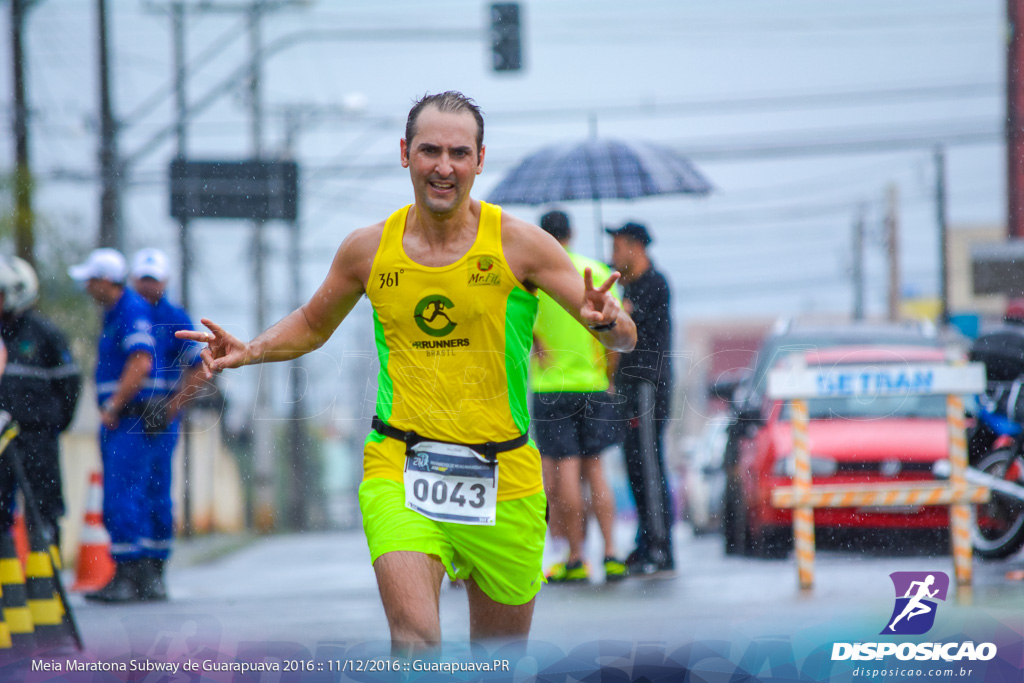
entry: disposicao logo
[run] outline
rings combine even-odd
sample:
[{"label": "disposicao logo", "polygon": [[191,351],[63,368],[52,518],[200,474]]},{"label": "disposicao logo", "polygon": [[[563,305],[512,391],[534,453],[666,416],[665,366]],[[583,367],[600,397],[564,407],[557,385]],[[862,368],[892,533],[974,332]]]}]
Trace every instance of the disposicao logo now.
[{"label": "disposicao logo", "polygon": [[[895,572],[890,575],[895,591],[895,603],[892,613],[880,635],[919,635],[927,633],[934,625],[939,600],[946,601],[950,581],[947,573],[935,572]],[[889,642],[833,643],[832,661],[843,660],[879,660],[894,655],[898,660],[938,661],[986,661],[996,657],[997,649],[993,643],[975,643],[971,641],[961,642]]]},{"label": "disposicao logo", "polygon": [[903,571],[889,574],[894,586],[896,597],[893,612],[881,634],[920,635],[929,631],[934,624],[937,608],[937,600],[946,601],[949,585],[949,576],[942,572],[915,572]]}]

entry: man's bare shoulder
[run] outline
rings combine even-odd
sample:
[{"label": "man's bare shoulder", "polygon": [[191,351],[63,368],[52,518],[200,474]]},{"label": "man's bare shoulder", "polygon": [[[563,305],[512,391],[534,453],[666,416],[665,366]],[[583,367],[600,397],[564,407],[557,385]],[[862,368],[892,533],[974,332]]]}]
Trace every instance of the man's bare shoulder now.
[{"label": "man's bare shoulder", "polygon": [[345,237],[338,249],[335,259],[336,264],[340,264],[346,268],[368,276],[374,258],[381,242],[385,221],[354,230]]},{"label": "man's bare shoulder", "polygon": [[501,227],[502,233],[502,246],[506,260],[518,278],[532,290],[535,285],[535,275],[554,260],[566,258],[564,250],[552,236],[536,225],[503,211]]},{"label": "man's bare shoulder", "polygon": [[385,221],[368,226],[355,229],[345,237],[339,249],[360,254],[367,252],[375,253],[379,246],[382,238]]},{"label": "man's bare shoulder", "polygon": [[503,211],[501,227],[502,233],[502,242],[507,256],[521,251],[534,252],[523,254],[524,257],[533,256],[539,256],[536,250],[544,251],[559,247],[557,241],[538,226],[525,220]]},{"label": "man's bare shoulder", "polygon": [[507,212],[503,210],[501,215],[502,219],[501,224],[502,235],[503,239],[522,240],[527,240],[534,239],[539,235],[547,234],[536,225]]}]

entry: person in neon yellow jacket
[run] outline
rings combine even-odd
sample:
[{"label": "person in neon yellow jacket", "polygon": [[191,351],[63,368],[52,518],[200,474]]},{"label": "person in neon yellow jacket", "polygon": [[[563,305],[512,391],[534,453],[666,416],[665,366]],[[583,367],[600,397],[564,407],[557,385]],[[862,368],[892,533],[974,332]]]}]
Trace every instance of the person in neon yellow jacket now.
[{"label": "person in neon yellow jacket", "polygon": [[[587,519],[582,485],[585,481],[590,489],[590,501],[604,540],[604,573],[606,581],[616,581],[626,577],[626,566],[616,555],[613,538],[614,498],[604,475],[600,456],[603,451],[621,439],[619,425],[609,389],[615,355],[609,351],[548,295],[541,293],[538,314],[534,327],[534,352],[531,358],[532,419],[536,443],[541,453],[552,535],[564,537],[570,546],[568,558],[548,569],[547,578],[550,583],[576,583],[590,581],[589,568],[583,560],[583,548]],[[607,265],[568,250],[572,234],[567,214],[556,210],[543,215],[539,225],[560,242],[580,274],[590,267],[595,283],[604,282],[611,274]]]}]

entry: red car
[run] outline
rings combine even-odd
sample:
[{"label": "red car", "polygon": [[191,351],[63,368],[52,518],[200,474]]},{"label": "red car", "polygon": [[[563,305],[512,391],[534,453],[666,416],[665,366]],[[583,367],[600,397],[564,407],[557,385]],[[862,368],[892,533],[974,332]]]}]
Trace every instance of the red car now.
[{"label": "red car", "polygon": [[[808,448],[811,454],[813,484],[844,484],[916,482],[935,480],[931,470],[936,461],[948,458],[948,438],[945,396],[883,396],[871,398],[844,396],[809,400]],[[784,557],[792,546],[792,511],[771,506],[773,488],[792,485],[792,431],[789,402],[766,399],[763,410],[764,424],[748,439],[741,440],[739,456],[740,489],[740,514],[746,554],[767,557]],[[814,510],[815,527],[819,532],[833,530],[945,529],[949,523],[948,508],[941,506],[903,506],[859,508],[818,508]],[[837,365],[869,365],[899,363],[945,363],[943,349],[907,346],[833,348],[805,353],[806,366],[830,368]]]}]

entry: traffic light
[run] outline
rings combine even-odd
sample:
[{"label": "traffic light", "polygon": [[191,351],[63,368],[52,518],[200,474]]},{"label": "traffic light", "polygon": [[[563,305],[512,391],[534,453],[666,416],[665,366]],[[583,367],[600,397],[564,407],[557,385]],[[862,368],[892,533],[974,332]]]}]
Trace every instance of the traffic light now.
[{"label": "traffic light", "polygon": [[522,55],[520,21],[520,7],[518,2],[492,3],[490,10],[490,32],[492,52],[492,65],[495,72],[519,71],[522,66]]}]

